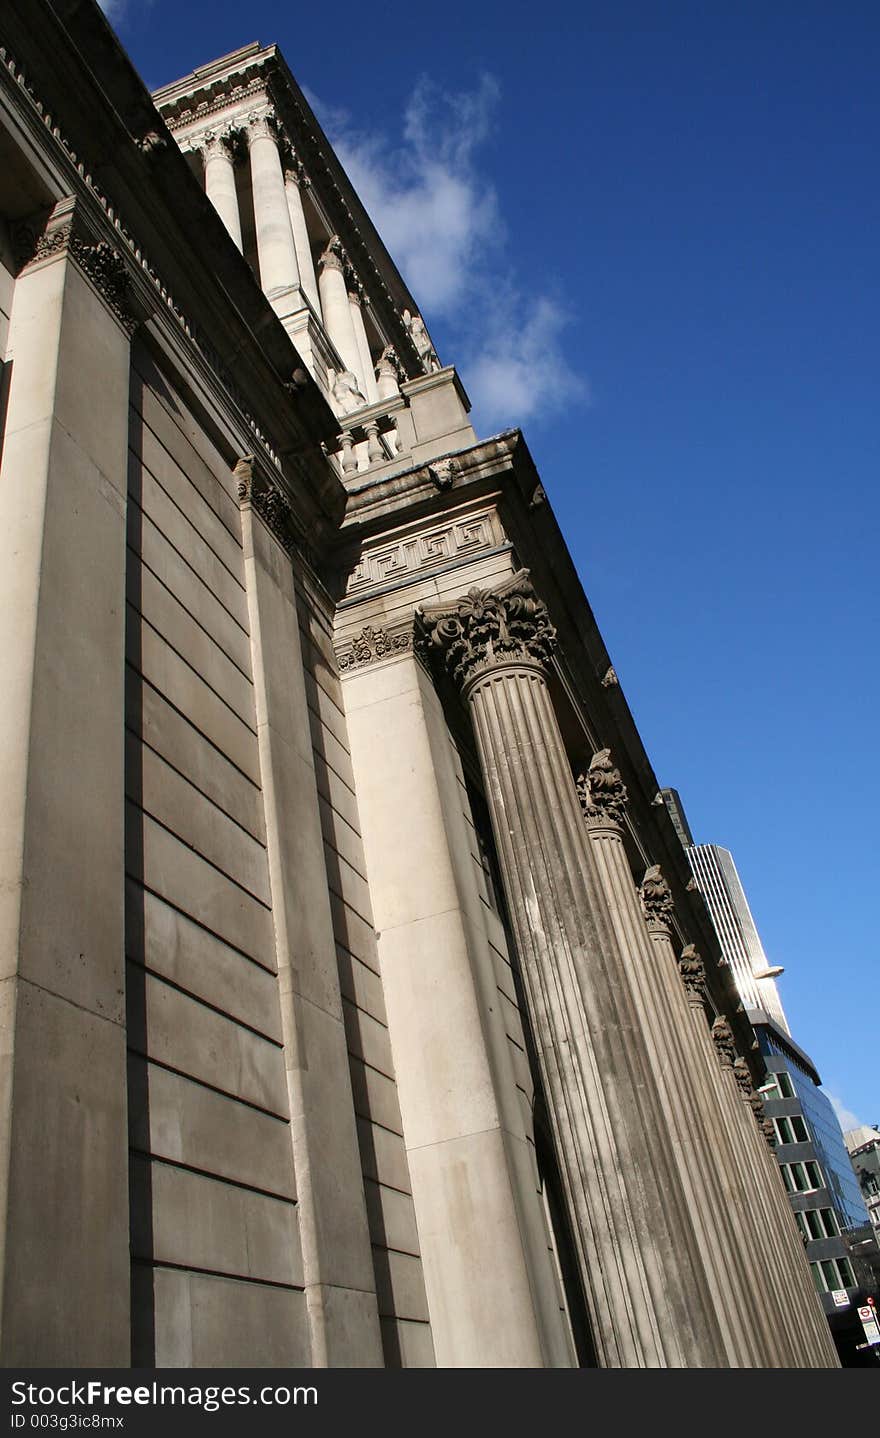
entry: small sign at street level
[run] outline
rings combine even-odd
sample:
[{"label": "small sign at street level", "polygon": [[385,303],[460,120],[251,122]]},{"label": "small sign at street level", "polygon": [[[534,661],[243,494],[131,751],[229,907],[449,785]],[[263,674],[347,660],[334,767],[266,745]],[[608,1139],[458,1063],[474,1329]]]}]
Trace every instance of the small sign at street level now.
[{"label": "small sign at street level", "polygon": [[836,1307],[844,1307],[849,1306],[849,1300],[845,1289],[832,1290],[831,1296]]}]

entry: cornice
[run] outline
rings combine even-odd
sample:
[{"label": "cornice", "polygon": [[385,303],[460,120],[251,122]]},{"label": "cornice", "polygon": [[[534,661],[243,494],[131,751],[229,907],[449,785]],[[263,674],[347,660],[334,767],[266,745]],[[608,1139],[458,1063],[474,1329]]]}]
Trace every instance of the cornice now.
[{"label": "cornice", "polygon": [[[344,505],[344,490],[320,452],[320,441],[337,432],[335,417],[317,391],[304,397],[292,382],[285,399],[284,355],[288,357],[290,378],[301,367],[298,354],[225,232],[138,80],[100,16],[77,11],[72,20],[78,33],[72,43],[60,32],[54,13],[41,5],[29,12],[18,53],[9,43],[0,48],[0,96],[21,124],[52,188],[76,198],[96,246],[107,244],[125,266],[125,279],[175,349],[191,352],[193,365],[217,396],[272,465],[292,464],[300,471],[300,496],[312,527],[336,527]],[[231,251],[218,253],[216,269],[202,265],[198,272],[197,308],[210,319],[208,304],[215,305],[226,358],[189,307],[180,300],[136,227],[145,214],[153,224],[143,198],[153,184],[159,201],[172,205],[176,199],[206,212],[205,229],[210,243]],[[91,83],[96,89],[80,96],[80,113],[99,154],[109,156],[94,169],[81,154],[56,113],[47,106],[21,55],[40,45],[37,71],[43,73],[42,54],[59,57],[47,85],[49,93],[66,95],[63,79],[74,74],[82,91]],[[118,57],[121,65],[109,72],[108,82],[118,105],[125,99],[143,132],[122,136],[119,115],[102,91],[103,67]],[[93,281],[99,274],[106,287],[116,263],[102,250],[92,256]],[[233,369],[239,369],[271,418],[259,417]],[[233,293],[244,287],[248,294],[232,299],[223,287],[228,269]],[[17,4],[4,16],[4,27],[14,34]],[[100,38],[100,53],[89,54],[90,72],[82,52]],[[49,209],[30,218],[34,231],[41,229]],[[243,312],[263,327],[258,337],[239,314]],[[181,255],[175,250],[172,268],[181,269]],[[128,219],[129,200],[139,220]],[[277,404],[271,405],[273,385],[278,387]],[[216,298],[206,292],[216,284]],[[54,23],[51,37],[43,32]]]}]

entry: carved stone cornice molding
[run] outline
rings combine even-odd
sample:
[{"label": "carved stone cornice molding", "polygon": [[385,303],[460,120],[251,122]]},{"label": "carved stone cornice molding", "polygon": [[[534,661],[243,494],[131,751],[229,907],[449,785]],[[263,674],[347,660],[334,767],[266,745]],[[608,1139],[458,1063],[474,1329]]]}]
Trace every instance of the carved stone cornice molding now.
[{"label": "carved stone cornice molding", "polygon": [[646,870],[639,891],[643,911],[649,928],[667,933],[671,932],[671,917],[674,907],[674,903],[671,892],[659,865],[653,865]]},{"label": "carved stone cornice molding", "polygon": [[522,665],[546,669],[556,646],[556,634],[545,605],[535,594],[527,570],[523,569],[493,590],[471,589],[452,606],[441,604],[422,606],[418,611],[424,635],[427,654],[440,660],[459,686],[468,686],[485,674],[507,666]]},{"label": "carved stone cornice molding", "polygon": [[682,950],[678,960],[679,972],[687,994],[689,1002],[694,1006],[702,1006],[706,979],[705,965],[701,956],[693,943],[689,943]]},{"label": "carved stone cornice molding", "polygon": [[336,650],[340,672],[344,673],[413,651],[413,625],[411,621],[391,629],[366,625],[360,633],[340,644]]},{"label": "carved stone cornice molding", "polygon": [[[229,393],[255,438],[273,462],[277,460],[277,449],[250,411],[225,361],[202,330],[190,320],[137,240],[127,228],[114,205],[95,180],[88,167],[58,123],[49,106],[43,103],[18,60],[4,46],[0,46],[0,85],[12,95],[13,103],[19,104],[24,96],[36,125],[43,127],[57,148],[55,153],[62,166],[62,172],[76,189],[76,195],[94,207],[104,226],[109,227],[133,267],[152,290],[157,308],[168,312]],[[50,256],[46,249],[39,255],[32,250],[21,262],[33,262]],[[256,80],[251,88],[259,88],[263,82]],[[61,239],[51,243],[64,247]]]},{"label": "carved stone cornice molding", "polygon": [[592,758],[587,773],[578,775],[576,780],[577,790],[585,820],[589,823],[620,826],[623,821],[624,810],[627,802],[627,792],[620,773],[612,762],[610,749],[606,748],[596,752]]},{"label": "carved stone cornice molding", "polygon": [[729,1022],[722,1016],[717,1016],[712,1025],[711,1034],[719,1060],[723,1068],[731,1068],[737,1057],[737,1052],[734,1037]]},{"label": "carved stone cornice molding", "polygon": [[75,197],[66,197],[54,206],[48,216],[35,217],[16,226],[14,238],[21,274],[61,255],[69,255],[97,289],[128,335],[132,335],[145,316],[143,308],[137,302],[127,264],[118,250],[106,240],[99,239],[87,229]]}]

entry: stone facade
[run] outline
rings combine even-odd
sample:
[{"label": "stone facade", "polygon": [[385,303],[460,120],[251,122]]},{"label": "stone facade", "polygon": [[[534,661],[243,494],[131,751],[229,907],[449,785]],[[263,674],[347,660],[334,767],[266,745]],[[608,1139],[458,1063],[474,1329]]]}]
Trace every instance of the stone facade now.
[{"label": "stone facade", "polygon": [[0,721],[2,994],[0,1111],[3,1363],[36,1366],[818,1367],[836,1362],[752,1091],[762,1067],[630,713],[521,433],[477,440],[456,370],[441,364],[419,313],[277,49],[249,46],[149,96],[94,7],[10,0],[0,41],[0,355],[4,362],[1,484],[9,499],[0,560],[6,700]]}]

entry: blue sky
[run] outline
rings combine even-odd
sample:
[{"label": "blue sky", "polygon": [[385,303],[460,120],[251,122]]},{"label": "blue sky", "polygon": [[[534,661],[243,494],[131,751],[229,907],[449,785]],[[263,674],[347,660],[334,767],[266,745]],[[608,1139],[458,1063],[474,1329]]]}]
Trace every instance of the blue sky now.
[{"label": "blue sky", "polygon": [[814,1057],[828,1090],[862,1122],[880,1122],[877,1048],[878,770],[875,746],[880,695],[877,588],[880,292],[877,287],[880,9],[874,2],[630,0],[536,5],[451,0],[443,6],[231,4],[111,3],[111,18],[141,74],[152,88],[253,39],[278,43],[320,114],[421,306],[443,360],[456,362],[474,402],[478,433],[522,423],[660,781],[680,789],[696,838],[732,849],[771,962],[785,965],[781,993],[795,1038]]}]

